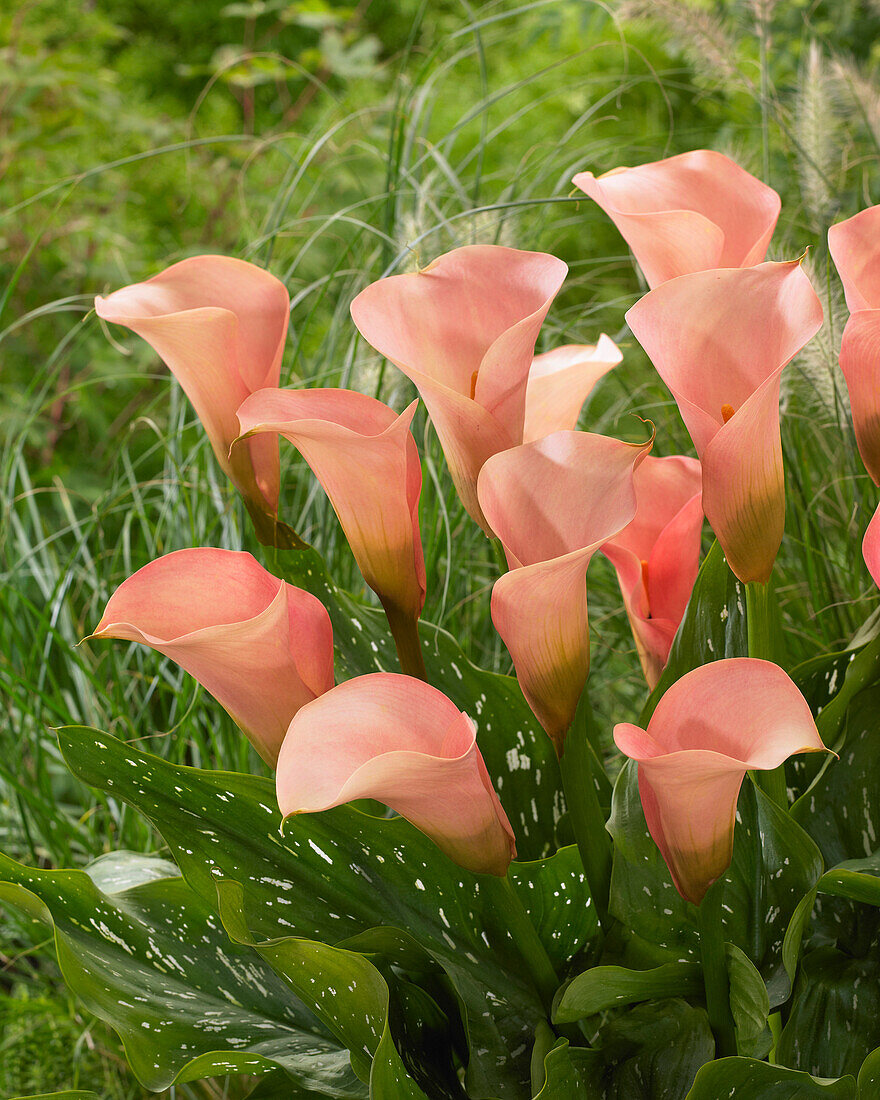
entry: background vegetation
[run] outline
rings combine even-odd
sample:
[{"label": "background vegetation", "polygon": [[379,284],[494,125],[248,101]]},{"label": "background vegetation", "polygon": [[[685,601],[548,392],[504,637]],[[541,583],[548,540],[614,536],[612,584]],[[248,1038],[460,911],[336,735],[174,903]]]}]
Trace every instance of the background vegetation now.
[{"label": "background vegetation", "polygon": [[[93,295],[149,276],[187,254],[224,251],[270,267],[291,289],[293,318],[283,374],[288,384],[343,384],[376,394],[398,408],[409,399],[408,383],[357,340],[347,307],[357,290],[385,273],[411,269],[459,243],[498,242],[557,253],[572,272],[543,332],[541,351],[563,342],[594,342],[602,330],[621,341],[626,359],[596,388],[582,425],[632,439],[640,431],[632,412],[657,421],[659,453],[693,452],[674,405],[622,323],[623,313],[642,291],[627,250],[602,211],[572,193],[570,177],[704,146],[724,150],[783,193],[783,214],[770,257],[789,258],[804,251],[829,320],[822,334],[786,373],[784,430],[790,511],[778,580],[792,665],[814,652],[821,639],[847,640],[878,602],[858,548],[876,497],[855,452],[836,354],[845,311],[824,243],[828,225],[880,199],[879,5],[855,0],[664,0],[499,2],[366,0],[349,7],[325,0],[80,0],[11,0],[0,13],[0,493],[0,846],[12,856],[40,866],[77,866],[112,848],[157,850],[162,841],[123,805],[88,791],[68,776],[51,727],[76,721],[99,726],[181,761],[243,769],[262,766],[223,714],[174,665],[121,643],[74,646],[95,623],[110,592],[126,576],[159,553],[195,544],[242,545],[242,517],[185,400],[147,346],[120,330],[104,331],[91,309]],[[141,1097],[113,1034],[82,1012],[63,989],[50,945],[33,941],[5,915],[0,930],[0,1094],[82,1086],[112,1097]],[[454,633],[478,664],[510,668],[488,618],[488,591],[496,574],[490,550],[452,495],[437,443],[422,417],[416,427],[427,467],[421,517],[430,587],[426,616]],[[601,560],[591,570],[594,699],[606,723],[633,717],[645,695],[612,572]],[[320,548],[349,587],[362,584],[321,492],[287,448],[283,516]],[[177,1089],[180,1095],[240,1095],[240,1082]]]}]

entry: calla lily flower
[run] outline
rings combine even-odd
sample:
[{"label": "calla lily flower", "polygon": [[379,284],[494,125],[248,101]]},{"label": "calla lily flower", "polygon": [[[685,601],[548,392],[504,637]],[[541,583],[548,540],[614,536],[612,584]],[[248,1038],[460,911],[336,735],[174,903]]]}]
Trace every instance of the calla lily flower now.
[{"label": "calla lily flower", "polygon": [[666,664],[674,637],[683,616],[697,576],[703,520],[700,463],[695,459],[679,456],[659,458],[648,455],[634,472],[637,508],[634,520],[602,547],[602,551],[615,567],[642,666],[649,688],[654,688]]},{"label": "calla lily flower", "polygon": [[697,150],[639,166],[618,168],[597,177],[590,172],[577,173],[571,181],[607,213],[629,245],[651,289],[684,274],[716,268],[750,267],[763,261],[780,212],[781,200],[776,192],[720,152]]},{"label": "calla lily flower", "polygon": [[746,658],[719,660],[691,671],[671,686],[658,703],[646,730],[630,724],[617,724],[613,736],[619,750],[638,763],[639,792],[649,831],[659,847],[681,897],[699,904],[710,885],[726,871],[732,856],[735,815],[739,791],[747,770],[773,770],[795,753],[825,751],[806,701],[788,675],[772,662]]},{"label": "calla lily flower", "polygon": [[844,330],[839,361],[848,387],[856,438],[860,454],[868,472],[875,484],[880,484],[880,319],[880,246],[877,241],[880,230],[880,206],[874,206],[830,228],[828,236],[829,249],[844,286],[847,305],[851,314]]},{"label": "calla lily flower", "polygon": [[596,345],[565,345],[535,357],[530,368],[526,392],[525,421],[522,442],[531,442],[558,430],[574,430],[582,407],[597,381],[623,359],[617,345],[603,333]]},{"label": "calla lily flower", "polygon": [[428,410],[440,440],[456,489],[468,513],[491,535],[477,498],[476,483],[480,468],[489,456],[522,443],[527,385],[538,332],[567,272],[567,264],[551,255],[495,246],[466,246],[441,256],[418,273],[393,276],[371,284],[353,300],[350,314],[363,337],[414,382]]},{"label": "calla lily flower", "polygon": [[256,438],[230,455],[230,446],[239,433],[236,411],[249,394],[264,387],[278,386],[289,313],[289,296],[283,284],[268,272],[252,264],[226,256],[206,255],[185,259],[143,283],[128,286],[95,300],[97,316],[129,328],[147,341],[177,378],[200,418],[219,463],[242,494],[259,530],[262,516],[277,514],[279,487],[278,441],[270,437]]},{"label": "calla lily flower", "polygon": [[498,579],[493,588],[491,606],[493,622],[511,654],[521,688],[529,704],[560,753],[589,671],[589,642],[585,577],[593,553],[631,522],[637,510],[632,473],[650,449],[654,439],[639,445],[589,433],[562,431],[492,456],[484,465],[477,484],[483,512],[503,544],[510,571]]},{"label": "calla lily flower", "polygon": [[878,508],[867,527],[862,546],[863,557],[873,580],[880,588],[880,508]]},{"label": "calla lily flower", "polygon": [[120,638],[148,645],[181,666],[201,683],[227,711],[265,761],[273,767],[290,721],[302,706],[331,689],[334,681],[332,628],[327,611],[315,597],[269,574],[249,553],[197,547],[170,553],[142,567],[114,592],[91,638]]},{"label": "calla lily flower", "polygon": [[281,434],[300,451],[330,498],[365,580],[380,598],[387,611],[414,619],[419,617],[425,600],[426,577],[418,519],[418,506],[422,477],[419,454],[409,427],[418,402],[413,402],[400,416],[378,400],[351,390],[318,388],[297,390],[264,389],[250,396],[237,411],[243,439]]},{"label": "calla lily flower", "polygon": [[276,782],[278,802],[283,815],[321,811],[358,798],[373,798],[386,804],[432,839],[457,864],[475,872],[504,876],[515,853],[514,836],[477,746],[475,724],[440,691],[414,678],[395,674],[377,673],[348,680],[301,709],[291,723],[279,756]]},{"label": "calla lily flower", "polygon": [[679,277],[646,294],[625,317],[675,399],[702,463],[703,508],[735,574],[742,582],[768,581],[782,537],[784,525],[784,482],[779,421],[779,394],[782,369],[822,326],[822,307],[799,261],[766,264],[751,268],[708,271]]}]

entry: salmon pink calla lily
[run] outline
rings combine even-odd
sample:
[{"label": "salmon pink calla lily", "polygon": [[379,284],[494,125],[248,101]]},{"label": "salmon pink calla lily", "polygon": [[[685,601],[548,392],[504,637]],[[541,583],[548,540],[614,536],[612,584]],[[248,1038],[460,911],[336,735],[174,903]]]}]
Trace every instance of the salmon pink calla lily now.
[{"label": "salmon pink calla lily", "polygon": [[732,856],[735,815],[740,786],[748,770],[773,770],[795,753],[825,750],[807,703],[787,673],[771,662],[744,657],[716,661],[689,672],[668,689],[659,702],[645,730],[630,724],[617,724],[613,737],[620,751],[637,762],[640,797],[649,830],[663,856],[678,891],[686,899],[699,904],[710,885],[726,871]]},{"label": "salmon pink calla lily", "polygon": [[780,379],[783,368],[822,326],[822,306],[798,260],[740,269],[722,269],[681,276],[649,292],[625,315],[628,323],[675,398],[702,464],[702,494],[704,511],[736,576],[743,582],[768,581],[783,534],[785,512],[784,481],[779,420]]},{"label": "salmon pink calla lily", "polygon": [[477,746],[475,724],[440,691],[412,677],[377,672],[346,681],[300,710],[291,723],[279,755],[276,784],[279,807],[283,815],[321,811],[362,797],[382,801],[431,838],[446,855],[468,870],[504,876],[515,853],[514,836]]},{"label": "salmon pink calla lily", "polygon": [[565,734],[572,722],[589,670],[589,642],[585,578],[590,560],[599,547],[631,522],[637,510],[633,473],[654,442],[631,444],[605,436],[562,430],[537,441],[499,453],[488,460],[480,474],[478,486],[481,507],[504,547],[510,569],[493,586],[491,609],[493,621],[511,655],[524,696],[561,755]]},{"label": "salmon pink calla lily", "polygon": [[450,251],[416,273],[391,276],[369,285],[352,302],[351,315],[362,336],[415,384],[429,412],[444,451],[452,479],[467,512],[490,534],[477,498],[476,483],[480,468],[489,456],[522,443],[527,389],[537,335],[568,270],[564,262],[550,255],[497,246],[467,246]]},{"label": "salmon pink calla lily", "polygon": [[781,202],[778,193],[720,153],[709,150],[695,150],[635,167],[620,167],[597,177],[587,171],[575,175],[572,182],[604,209],[628,243],[651,289],[684,274],[716,268],[753,266],[763,261],[780,212]]},{"label": "salmon pink calla lily", "polygon": [[522,442],[531,442],[558,430],[572,430],[576,428],[580,412],[587,398],[599,379],[622,360],[622,355],[616,344],[603,333],[596,345],[564,345],[535,357],[530,368],[526,392],[525,418]]},{"label": "salmon pink calla lily", "polygon": [[289,296],[283,284],[268,272],[248,262],[224,256],[206,255],[185,259],[144,282],[128,286],[95,300],[96,313],[103,319],[127,327],[147,341],[167,365],[185,391],[201,421],[219,463],[242,494],[259,532],[266,529],[264,516],[277,514],[279,486],[279,458],[277,441],[269,437],[254,439],[230,455],[230,446],[239,433],[235,412],[249,394],[264,387],[278,386],[289,312]]},{"label": "salmon pink calla lily", "polygon": [[865,466],[875,485],[880,483],[880,355],[880,205],[865,210],[851,218],[830,228],[828,235],[829,249],[844,286],[847,305],[851,313],[844,330],[839,361],[847,384],[857,444]]},{"label": "salmon pink calla lily", "polygon": [[332,629],[328,612],[314,596],[271,575],[248,553],[198,547],[169,553],[138,570],[114,592],[91,638],[121,638],[149,645],[193,675],[224,707],[267,763],[274,765],[290,721],[301,707],[329,690],[334,682]]},{"label": "salmon pink calla lily", "polygon": [[637,509],[633,521],[603,546],[602,551],[615,567],[642,667],[649,687],[655,686],[666,664],[674,637],[683,616],[697,576],[703,520],[700,463],[695,459],[681,456],[661,457],[647,456],[634,472]]},{"label": "salmon pink calla lily", "polygon": [[389,614],[418,619],[425,601],[426,577],[418,519],[418,507],[422,476],[418,450],[409,428],[417,402],[398,415],[380,401],[352,390],[320,388],[297,390],[264,389],[249,397],[237,411],[243,440],[279,434],[293,444],[305,458],[333,505],[365,580],[377,594]]}]

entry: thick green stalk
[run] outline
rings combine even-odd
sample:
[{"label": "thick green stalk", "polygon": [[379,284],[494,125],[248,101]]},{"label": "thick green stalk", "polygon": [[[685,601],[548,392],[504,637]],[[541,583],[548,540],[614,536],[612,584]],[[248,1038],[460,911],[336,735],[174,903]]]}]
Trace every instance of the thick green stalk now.
[{"label": "thick green stalk", "polygon": [[[746,596],[748,651],[750,657],[769,661],[773,659],[771,636],[771,624],[769,606],[769,582],[765,584],[751,582],[746,584]],[[774,769],[766,771],[755,771],[754,776],[755,781],[768,796],[780,806],[787,807],[787,793],[784,764]]]},{"label": "thick green stalk", "polygon": [[719,881],[709,889],[698,908],[700,933],[700,949],[709,1022],[716,1040],[716,1059],[737,1055],[734,1023],[730,1007],[729,977],[727,969],[725,944],[721,916],[722,885]]},{"label": "thick green stalk", "polygon": [[590,707],[585,690],[574,721],[565,738],[560,765],[566,801],[589,888],[600,926],[607,932],[609,920],[608,910],[612,859],[612,841],[606,829],[606,819],[599,800],[597,777],[602,766],[590,743],[589,730]]},{"label": "thick green stalk", "polygon": [[505,915],[507,926],[529,971],[534,985],[549,1016],[554,996],[560,983],[553,965],[537,932],[517,893],[515,886],[509,876],[500,881],[505,889],[507,903]]},{"label": "thick green stalk", "polygon": [[403,613],[393,606],[382,602],[398,654],[401,670],[405,674],[427,682],[427,678],[418,631],[418,621],[409,614]]}]

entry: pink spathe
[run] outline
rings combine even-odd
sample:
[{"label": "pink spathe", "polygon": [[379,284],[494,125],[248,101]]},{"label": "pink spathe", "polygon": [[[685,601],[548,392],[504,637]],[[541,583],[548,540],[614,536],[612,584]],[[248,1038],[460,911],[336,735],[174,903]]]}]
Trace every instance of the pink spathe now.
[{"label": "pink spathe", "polygon": [[243,437],[250,439],[280,434],[300,450],[330,499],[363,576],[386,606],[417,620],[425,601],[426,577],[418,518],[418,506],[422,480],[420,457],[409,427],[418,402],[414,402],[399,415],[375,398],[344,389],[318,388],[297,390],[265,389],[250,396],[237,411]]},{"label": "pink spathe", "polygon": [[639,166],[618,168],[597,177],[588,171],[575,175],[572,182],[594,200],[611,218],[630,247],[651,289],[684,274],[716,268],[753,266],[763,261],[779,215],[781,203],[779,194],[722,154],[709,150],[696,150]]},{"label": "pink spathe", "polygon": [[522,443],[526,409],[526,391],[538,332],[567,272],[567,264],[551,255],[496,246],[465,246],[441,256],[417,273],[391,276],[369,285],[352,302],[351,315],[362,336],[412,380],[426,405],[443,448],[453,481],[467,512],[490,534],[477,498],[476,483],[480,469],[489,456]]},{"label": "pink spathe", "polygon": [[699,904],[710,885],[726,871],[732,857],[736,805],[742,781],[748,770],[773,770],[795,753],[825,750],[806,701],[785,671],[770,662],[745,657],[715,661],[689,672],[669,688],[659,702],[645,730],[630,724],[617,724],[613,736],[619,750],[638,763],[639,790],[648,828],[663,856],[678,891],[686,899]]},{"label": "pink spathe", "polygon": [[199,547],[172,552],[144,566],[124,582],[111,597],[92,638],[121,638],[147,645],[168,657],[197,679],[224,707],[267,763],[274,765],[291,719],[303,705],[328,691],[334,683],[332,630],[328,612],[314,596],[271,575],[249,553]]},{"label": "pink spathe", "polygon": [[472,871],[504,876],[515,853],[514,835],[478,749],[474,723],[441,692],[416,678],[378,672],[348,680],[301,709],[291,723],[279,756],[276,780],[278,803],[283,815],[316,812],[360,798],[373,798],[386,804],[431,838],[453,861]]},{"label": "pink spathe", "polygon": [[704,511],[736,576],[743,582],[768,581],[783,534],[785,509],[783,468],[779,420],[780,379],[783,368],[822,326],[822,306],[798,260],[746,268],[706,271],[673,279],[645,295],[625,316],[630,326],[674,396],[702,463],[702,495]]},{"label": "pink spathe", "polygon": [[239,432],[236,411],[249,394],[261,388],[278,385],[289,311],[289,296],[283,284],[268,272],[252,264],[226,256],[206,255],[185,259],[143,283],[133,284],[94,301],[98,317],[127,327],[149,343],[176,377],[200,418],[218,461],[253,510],[276,515],[279,489],[279,461],[277,440],[267,437],[253,440],[230,456],[229,449]]},{"label": "pink spathe", "polygon": [[585,577],[590,560],[598,548],[633,520],[637,506],[632,472],[652,446],[653,438],[641,445],[588,433],[561,430],[540,440],[501,452],[488,460],[480,473],[478,487],[481,508],[504,546],[510,571],[496,581],[492,593],[491,610],[493,621],[511,655],[524,696],[560,753],[589,670],[589,642]]},{"label": "pink spathe", "polygon": [[701,468],[698,460],[682,456],[660,457],[647,456],[634,472],[637,507],[633,521],[601,548],[615,567],[642,667],[649,687],[655,686],[667,662],[673,639],[684,614],[698,572],[703,515],[701,493]]},{"label": "pink spathe", "polygon": [[526,393],[524,429],[522,442],[532,442],[558,430],[575,430],[582,406],[597,382],[622,360],[622,355],[616,344],[603,333],[596,345],[564,345],[535,357],[529,371]]},{"label": "pink spathe", "polygon": [[880,483],[880,334],[880,206],[874,206],[829,229],[828,237],[829,249],[844,286],[847,305],[851,313],[844,330],[839,361],[847,384],[857,444],[865,466],[875,485]]}]

